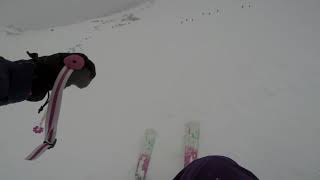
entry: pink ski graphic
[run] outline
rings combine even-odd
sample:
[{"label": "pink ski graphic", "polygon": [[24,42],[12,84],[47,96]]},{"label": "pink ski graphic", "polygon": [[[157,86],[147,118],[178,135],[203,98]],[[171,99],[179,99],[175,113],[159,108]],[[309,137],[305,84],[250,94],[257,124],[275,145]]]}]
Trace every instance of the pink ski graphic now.
[{"label": "pink ski graphic", "polygon": [[155,142],[156,133],[154,129],[148,129],[145,131],[144,140],[144,145],[142,151],[139,156],[135,174],[135,179],[138,180],[145,180],[146,178],[147,172],[148,170],[151,157],[151,156]]},{"label": "pink ski graphic", "polygon": [[185,126],[185,150],[184,161],[184,165],[185,167],[198,158],[199,139],[200,133],[200,126],[199,122],[188,122]]}]

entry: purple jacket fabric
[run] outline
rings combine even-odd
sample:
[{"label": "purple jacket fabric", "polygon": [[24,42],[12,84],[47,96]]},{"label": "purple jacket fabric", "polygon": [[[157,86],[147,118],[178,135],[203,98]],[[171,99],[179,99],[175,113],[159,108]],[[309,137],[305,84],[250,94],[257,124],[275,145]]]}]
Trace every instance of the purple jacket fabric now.
[{"label": "purple jacket fabric", "polygon": [[208,156],[194,161],[180,172],[173,180],[258,180],[258,178],[252,173],[246,169],[237,164],[236,162],[229,158],[222,156]]}]

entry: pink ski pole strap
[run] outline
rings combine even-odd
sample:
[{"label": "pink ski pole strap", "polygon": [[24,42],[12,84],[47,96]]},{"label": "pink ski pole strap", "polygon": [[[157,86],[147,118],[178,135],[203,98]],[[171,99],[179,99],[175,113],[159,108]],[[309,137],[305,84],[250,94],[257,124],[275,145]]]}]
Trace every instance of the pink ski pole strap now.
[{"label": "pink ski pole strap", "polygon": [[65,65],[60,72],[55,82],[54,86],[52,90],[52,95],[50,98],[49,105],[47,109],[45,124],[45,139],[43,143],[36,148],[35,149],[32,153],[25,158],[27,160],[35,160],[41,156],[47,149],[50,149],[54,147],[57,141],[56,138],[57,127],[58,119],[60,112],[61,103],[63,92],[63,91],[68,80],[72,73],[75,69],[78,70],[83,68],[84,64],[84,60],[81,56],[77,55],[70,55],[64,59],[64,63]]}]

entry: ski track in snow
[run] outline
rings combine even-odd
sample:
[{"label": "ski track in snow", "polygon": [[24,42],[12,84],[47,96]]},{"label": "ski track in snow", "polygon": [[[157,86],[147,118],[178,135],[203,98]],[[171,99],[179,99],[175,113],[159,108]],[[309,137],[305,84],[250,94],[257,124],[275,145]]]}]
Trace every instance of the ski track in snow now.
[{"label": "ski track in snow", "polygon": [[[108,17],[91,20],[90,21],[93,25],[93,30],[90,34],[86,34],[85,37],[81,38],[79,42],[80,43],[78,43],[72,47],[68,48],[67,52],[82,52],[84,51],[83,47],[86,42],[87,41],[91,39],[94,33],[94,32],[99,31],[103,28],[110,27],[110,23],[112,29],[116,29],[133,23],[140,20],[141,19],[133,14],[135,13],[127,13],[125,11],[123,16],[119,19],[108,19]],[[223,9],[219,8],[210,8],[212,9],[205,10],[198,14],[199,15],[195,15],[192,17],[183,17],[179,19],[180,24],[195,23],[199,20],[200,20],[206,17],[214,17],[219,16],[223,13]],[[254,8],[254,4],[252,0],[240,0],[241,8]],[[142,11],[151,7],[154,2],[155,1],[148,1],[147,5],[142,5],[139,7],[134,9],[139,9],[139,11]],[[54,31],[54,27],[49,30]]]},{"label": "ski track in snow", "polygon": [[[83,47],[86,42],[92,38],[94,33],[103,29],[110,27],[113,29],[115,29],[119,28],[123,26],[129,25],[136,22],[135,21],[140,21],[140,18],[134,15],[134,13],[127,13],[127,11],[123,12],[125,13],[119,13],[124,15],[121,16],[121,18],[113,19],[109,19],[108,17],[91,20],[89,21],[93,31],[87,34],[79,40],[79,43],[78,43],[72,47],[68,48],[67,52],[73,52],[71,53],[78,52],[82,52],[84,51]],[[147,5],[144,4],[137,8],[134,8],[140,10],[137,12],[150,8],[153,1],[148,1]],[[54,31],[54,28],[52,28],[51,31]]]}]

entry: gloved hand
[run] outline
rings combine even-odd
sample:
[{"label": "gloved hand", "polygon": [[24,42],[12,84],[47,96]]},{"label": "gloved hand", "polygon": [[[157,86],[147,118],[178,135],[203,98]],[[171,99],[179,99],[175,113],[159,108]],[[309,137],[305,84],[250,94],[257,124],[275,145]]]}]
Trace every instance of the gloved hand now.
[{"label": "gloved hand", "polygon": [[84,54],[80,53],[59,53],[48,56],[39,57],[37,53],[31,53],[27,52],[30,57],[31,57],[33,62],[35,63],[35,67],[32,84],[32,92],[31,96],[26,100],[31,101],[40,101],[45,97],[46,93],[52,90],[55,81],[60,71],[64,65],[64,61],[63,63],[64,58],[70,55],[75,54],[79,55],[83,57],[85,61],[85,65],[83,69],[79,70],[75,70],[70,77],[67,83],[66,87],[73,85],[77,86],[79,88],[83,88],[88,86],[93,78],[96,76],[95,66],[93,62]]}]

